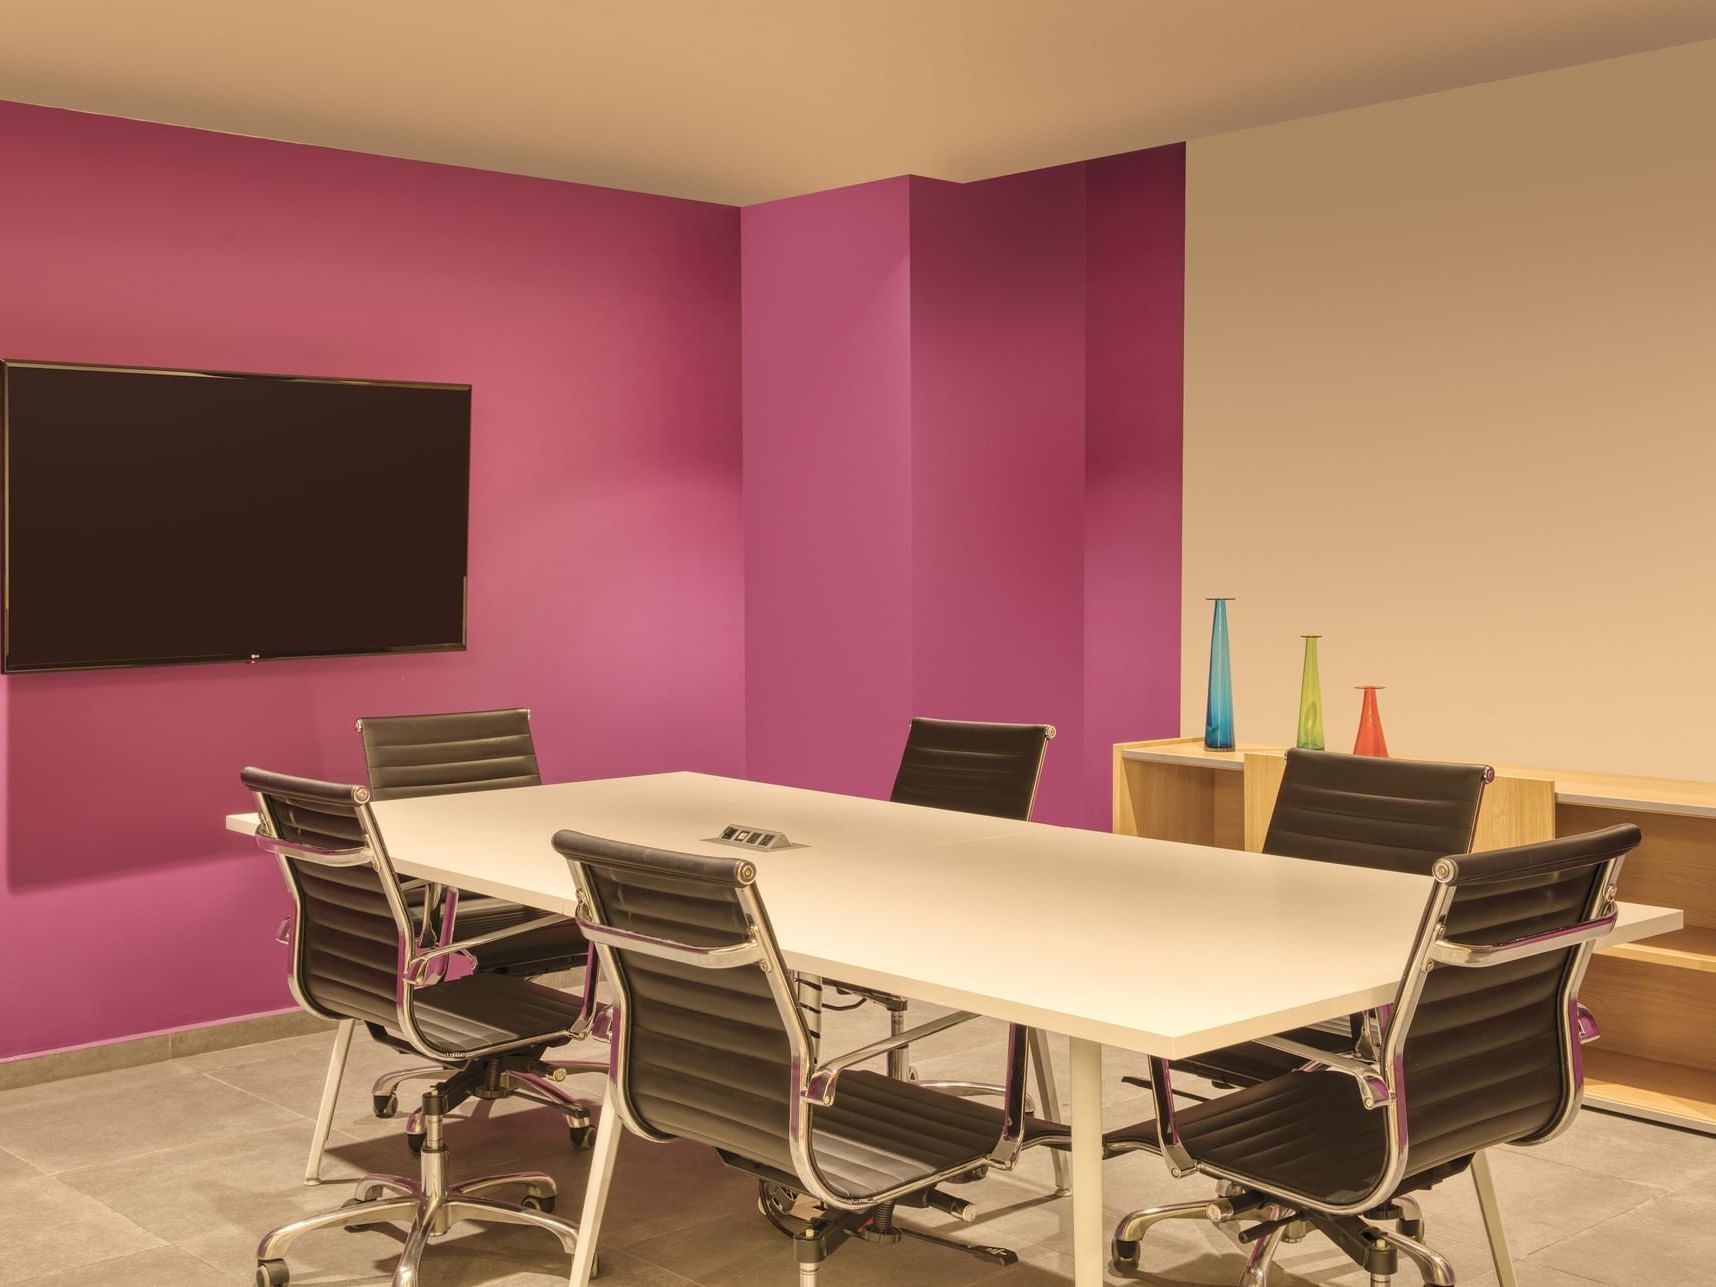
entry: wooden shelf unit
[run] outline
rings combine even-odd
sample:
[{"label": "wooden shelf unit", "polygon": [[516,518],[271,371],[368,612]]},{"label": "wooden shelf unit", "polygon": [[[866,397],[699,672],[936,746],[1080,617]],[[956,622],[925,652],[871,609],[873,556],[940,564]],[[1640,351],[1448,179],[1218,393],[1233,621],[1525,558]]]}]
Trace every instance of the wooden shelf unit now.
[{"label": "wooden shelf unit", "polygon": [[[1473,848],[1499,848],[1631,821],[1639,825],[1645,838],[1623,867],[1620,894],[1624,900],[1684,909],[1685,928],[1673,934],[1597,952],[1580,993],[1603,1029],[1603,1039],[1586,1049],[1587,1104],[1716,1134],[1716,784],[1495,765],[1495,779],[1486,789]],[[1196,737],[1116,744],[1112,827],[1118,833],[1260,850],[1284,767],[1283,748],[1257,745],[1211,752]]]}]

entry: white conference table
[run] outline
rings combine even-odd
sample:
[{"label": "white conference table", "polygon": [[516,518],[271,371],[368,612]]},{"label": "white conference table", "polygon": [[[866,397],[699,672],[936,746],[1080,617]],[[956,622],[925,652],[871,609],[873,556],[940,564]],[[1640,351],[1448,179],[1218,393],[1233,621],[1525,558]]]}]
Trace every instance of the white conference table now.
[{"label": "white conference table", "polygon": [[[388,850],[399,872],[570,915],[577,895],[567,864],[550,846],[551,834],[563,828],[668,849],[730,858],[741,850],[709,840],[729,823],[782,830],[797,847],[753,854],[762,895],[787,962],[792,968],[1063,1034],[1070,1042],[1075,1287],[1100,1287],[1107,1251],[1102,1202],[1102,1050],[1105,1045],[1173,1060],[1388,1003],[1397,986],[1431,886],[1425,877],[973,815],[691,773],[654,775],[376,802],[373,808]],[[1633,941],[1681,928],[1679,910],[1623,903],[1608,944]],[[253,835],[255,814],[229,816],[228,829]]]}]

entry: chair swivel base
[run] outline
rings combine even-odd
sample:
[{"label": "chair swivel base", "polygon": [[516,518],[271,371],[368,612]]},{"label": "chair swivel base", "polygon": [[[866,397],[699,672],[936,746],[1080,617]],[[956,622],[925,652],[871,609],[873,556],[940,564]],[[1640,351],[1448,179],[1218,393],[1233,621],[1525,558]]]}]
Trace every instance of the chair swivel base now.
[{"label": "chair swivel base", "polygon": [[[1134,1211],[1118,1221],[1111,1246],[1111,1266],[1122,1274],[1133,1275],[1139,1271],[1142,1236],[1153,1226],[1166,1220],[1199,1219],[1210,1221],[1249,1252],[1240,1287],[1264,1287],[1274,1255],[1283,1241],[1298,1242],[1312,1229],[1322,1233],[1370,1275],[1373,1287],[1389,1287],[1403,1258],[1413,1263],[1426,1285],[1452,1287],[1455,1274],[1444,1256],[1421,1242],[1425,1222],[1417,1202],[1405,1196],[1360,1217],[1333,1217],[1314,1212],[1291,1212],[1265,1195],[1224,1183],[1221,1194],[1207,1201],[1171,1204]],[[1393,1231],[1376,1228],[1377,1221],[1395,1224]],[[1249,1230],[1239,1231],[1241,1221],[1255,1222]]]},{"label": "chair swivel base", "polygon": [[[446,1102],[439,1087],[425,1093],[422,1117],[425,1126],[420,1182],[402,1176],[371,1174],[358,1181],[354,1198],[335,1210],[292,1221],[265,1234],[257,1249],[256,1287],[286,1287],[291,1277],[284,1256],[292,1244],[305,1234],[338,1227],[354,1233],[383,1224],[405,1223],[409,1228],[392,1279],[392,1287],[418,1287],[420,1260],[430,1240],[446,1233],[459,1221],[474,1220],[532,1226],[557,1237],[568,1255],[576,1253],[577,1225],[552,1213],[557,1191],[553,1178],[542,1172],[508,1172],[450,1184],[446,1175],[446,1148],[443,1131]],[[488,1196],[493,1190],[522,1185],[526,1193],[517,1205]]]},{"label": "chair swivel base", "polygon": [[[801,1277],[814,1277],[823,1261],[849,1237],[873,1243],[897,1243],[905,1237],[971,1256],[997,1266],[1010,1266],[1018,1262],[1017,1253],[1004,1247],[961,1241],[900,1224],[893,1218],[897,1203],[888,1203],[856,1212],[830,1210],[772,1180],[759,1181],[758,1209],[780,1233],[793,1239],[797,1245]],[[932,1190],[905,1200],[913,1205],[932,1206],[967,1222],[975,1218],[975,1205]]]},{"label": "chair swivel base", "polygon": [[[560,1084],[567,1076],[586,1073],[606,1074],[607,1063],[588,1061],[565,1062],[543,1061],[537,1064],[543,1072],[498,1063],[486,1073],[484,1085],[472,1087],[469,1093],[480,1101],[480,1106],[504,1098],[519,1097],[560,1111],[566,1118],[571,1148],[576,1151],[592,1148],[594,1138],[591,1104],[572,1095]],[[382,1076],[371,1089],[375,1116],[383,1119],[395,1116],[398,1110],[397,1088],[404,1080],[446,1076],[445,1068],[415,1068]],[[407,1142],[414,1154],[421,1151],[425,1139],[421,1109],[411,1113],[406,1126]]]}]

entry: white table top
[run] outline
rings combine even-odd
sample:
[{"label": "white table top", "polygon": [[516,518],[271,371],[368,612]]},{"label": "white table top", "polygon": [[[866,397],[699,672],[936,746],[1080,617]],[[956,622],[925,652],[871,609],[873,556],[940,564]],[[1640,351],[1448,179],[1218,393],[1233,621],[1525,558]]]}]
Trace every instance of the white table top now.
[{"label": "white table top", "polygon": [[[548,839],[562,828],[680,851],[730,857],[742,851],[706,841],[728,823],[781,829],[802,848],[755,854],[762,894],[788,963],[798,969],[1139,1052],[1177,1058],[1388,1002],[1397,986],[1430,888],[1429,878],[936,810],[689,773],[679,773],[377,802],[373,808],[398,871],[562,913],[571,913],[576,895],[570,873]],[[1612,944],[1680,929],[1680,911],[1624,904]],[[251,835],[255,814],[228,817],[228,828]]]}]

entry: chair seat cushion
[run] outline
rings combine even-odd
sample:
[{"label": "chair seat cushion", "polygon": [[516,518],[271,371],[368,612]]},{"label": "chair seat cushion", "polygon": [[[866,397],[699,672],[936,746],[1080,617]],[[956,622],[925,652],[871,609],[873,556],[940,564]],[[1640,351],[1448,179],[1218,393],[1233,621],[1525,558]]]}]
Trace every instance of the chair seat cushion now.
[{"label": "chair seat cushion", "polygon": [[[414,1006],[419,1026],[432,1045],[451,1054],[495,1045],[556,1046],[570,1040],[566,1033],[582,1012],[580,997],[518,978],[492,974],[474,974],[418,990]],[[390,1033],[397,1040],[401,1034]]]},{"label": "chair seat cushion", "polygon": [[[567,919],[475,949],[478,971],[502,971],[513,974],[547,973],[569,968],[584,961],[588,945],[572,920]],[[544,915],[540,910],[501,899],[461,892],[455,909],[455,933],[458,938],[471,938],[520,925]]]},{"label": "chair seat cushion", "polygon": [[1362,1198],[1379,1176],[1385,1150],[1386,1113],[1363,1108],[1355,1081],[1343,1074],[1330,1072],[1292,1073],[1179,1111],[1175,1117],[1182,1139],[1194,1158],[1226,1171],[1253,1187],[1272,1192],[1288,1190],[1340,1206]]},{"label": "chair seat cushion", "polygon": [[[1249,1086],[1286,1074],[1305,1063],[1299,1056],[1256,1043],[1246,1042],[1205,1053],[1173,1063],[1174,1070],[1190,1072],[1223,1086]],[[1282,1036],[1333,1053],[1350,1053],[1354,1045],[1351,1020],[1344,1018],[1288,1031]]]},{"label": "chair seat cushion", "polygon": [[[954,1096],[871,1071],[849,1070],[840,1076],[834,1105],[815,1109],[812,1124],[812,1154],[827,1183],[842,1196],[858,1200],[949,1168],[985,1166],[1000,1137],[1004,1115],[999,1108],[973,1099]],[[1033,1118],[1026,1123],[1026,1143],[1035,1143],[1066,1134],[1066,1127]],[[776,1178],[791,1186],[794,1178],[784,1174]]]},{"label": "chair seat cushion", "polygon": [[[1197,1162],[1209,1164],[1251,1188],[1268,1193],[1291,1191],[1333,1206],[1345,1206],[1361,1199],[1373,1188],[1383,1162],[1387,1113],[1364,1108],[1354,1081],[1343,1073],[1298,1071],[1212,1100],[1176,1109],[1176,1122],[1183,1142]],[[1145,1120],[1104,1134],[1105,1154],[1110,1157],[1142,1147],[1155,1151],[1159,1133],[1155,1120]],[[1426,1188],[1466,1169],[1472,1160],[1468,1155],[1408,1174],[1392,1191],[1396,1196]]]}]

